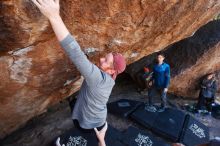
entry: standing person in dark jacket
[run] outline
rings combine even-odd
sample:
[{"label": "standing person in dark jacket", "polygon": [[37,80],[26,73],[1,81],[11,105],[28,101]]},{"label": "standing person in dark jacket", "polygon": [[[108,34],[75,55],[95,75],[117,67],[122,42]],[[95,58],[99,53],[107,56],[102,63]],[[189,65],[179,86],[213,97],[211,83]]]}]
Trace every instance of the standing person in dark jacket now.
[{"label": "standing person in dark jacket", "polygon": [[164,61],[165,57],[164,54],[160,53],[157,56],[157,64],[153,66],[152,84],[152,86],[149,93],[149,108],[156,111],[155,107],[153,106],[152,99],[156,94],[159,94],[161,98],[162,101],[161,106],[158,110],[158,112],[163,112],[165,109],[167,105],[167,98],[166,93],[167,95],[168,88],[170,81],[170,66],[166,63]]},{"label": "standing person in dark jacket", "polygon": [[203,81],[202,81],[200,86],[201,88],[199,96],[199,100],[197,106],[198,110],[206,110],[207,107],[210,110],[211,105],[214,101],[215,96],[217,89],[217,83],[215,78],[215,74],[214,73],[210,73],[210,75],[209,73]]}]

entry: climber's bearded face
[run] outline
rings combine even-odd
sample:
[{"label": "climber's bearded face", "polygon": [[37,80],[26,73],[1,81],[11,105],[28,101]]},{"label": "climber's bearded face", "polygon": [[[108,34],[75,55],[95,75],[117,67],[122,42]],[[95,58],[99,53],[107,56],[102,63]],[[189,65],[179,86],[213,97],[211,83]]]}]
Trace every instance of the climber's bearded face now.
[{"label": "climber's bearded face", "polygon": [[165,58],[164,56],[160,55],[158,55],[157,58],[158,63],[161,64],[162,64]]},{"label": "climber's bearded face", "polygon": [[114,69],[113,65],[114,59],[113,55],[114,54],[110,53],[108,54],[104,57],[100,58],[100,62],[99,65],[100,69],[101,69],[106,72],[110,74],[111,74],[111,73]]}]

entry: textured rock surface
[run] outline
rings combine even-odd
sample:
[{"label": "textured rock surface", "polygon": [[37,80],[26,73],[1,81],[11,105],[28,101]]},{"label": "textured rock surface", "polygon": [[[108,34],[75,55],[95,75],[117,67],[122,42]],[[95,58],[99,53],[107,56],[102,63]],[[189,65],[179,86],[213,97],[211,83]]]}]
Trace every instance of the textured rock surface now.
[{"label": "textured rock surface", "polygon": [[220,70],[218,70],[214,73],[216,74],[216,79],[218,79],[218,87],[219,87],[218,91],[220,94]]},{"label": "textured rock surface", "polygon": [[[64,54],[53,34],[48,22],[33,5],[29,0],[2,0],[0,3],[0,77],[1,80],[0,85],[0,137],[3,137],[23,124],[32,117],[42,112],[50,105],[57,102],[77,90],[80,84],[73,85],[78,78],[78,74]],[[124,54],[130,63],[146,55],[162,49],[172,43],[191,35],[201,26],[206,23],[218,13],[220,6],[220,0],[199,0],[195,1],[189,0],[159,0],[155,1],[137,0],[104,0],[100,1],[96,0],[61,0],[62,9],[61,13],[64,20],[71,32],[75,34],[76,38],[84,48],[89,48],[93,47],[97,52],[91,54],[91,58],[94,62],[101,55],[111,51],[118,51]]]},{"label": "textured rock surface", "polygon": [[[212,72],[216,72],[216,77],[220,80],[219,72],[220,68],[220,20],[217,20],[210,22],[201,28],[191,37],[178,42],[168,47],[163,51],[166,56],[166,62],[170,63],[171,69],[172,78],[171,82],[170,91],[177,95],[193,98],[198,98],[199,81],[207,74]],[[130,65],[127,70],[136,81],[137,72],[142,69],[144,65],[148,65],[152,63],[156,57],[156,53],[143,58],[139,61],[135,62],[136,63]],[[220,85],[218,90],[220,91]]]},{"label": "textured rock surface", "polygon": [[[176,0],[158,0],[154,1],[138,0],[110,0],[103,1],[93,0],[74,0],[61,0],[62,10],[62,15],[68,27],[75,35],[84,48],[91,47],[97,48],[100,53],[115,50],[122,52],[131,58],[128,60],[133,61],[157,50],[163,49],[165,46],[183,38],[191,35],[202,25],[206,23],[217,14],[220,8],[220,0],[200,0],[196,1],[188,0],[184,1]],[[42,16],[29,0],[3,0],[1,3],[1,15],[0,40],[1,48],[7,50],[13,50],[26,47],[41,41],[46,41],[53,37],[48,21]]]},{"label": "textured rock surface", "polygon": [[62,99],[74,93],[81,86],[81,82],[77,81],[79,78],[79,74],[73,70],[76,70],[70,64],[69,60],[65,57],[62,49],[58,47],[57,41],[54,39],[46,43],[39,43],[38,45],[29,47],[13,52],[9,52],[10,54],[0,57],[0,66],[1,70],[0,77],[1,82],[0,85],[0,103],[1,107],[0,114],[0,118],[1,136],[5,134],[12,129],[17,128],[21,124],[25,123],[29,119],[36,115],[42,113],[50,105],[56,103]]},{"label": "textured rock surface", "polygon": [[[170,48],[176,51],[168,52],[167,56],[169,59],[174,70],[173,69],[174,74],[170,89],[174,93],[182,96],[193,97],[197,97],[198,95],[197,91],[198,87],[198,83],[206,74],[220,70],[220,21],[214,21],[201,28],[194,36],[176,44]],[[220,92],[220,85],[218,89]]]}]

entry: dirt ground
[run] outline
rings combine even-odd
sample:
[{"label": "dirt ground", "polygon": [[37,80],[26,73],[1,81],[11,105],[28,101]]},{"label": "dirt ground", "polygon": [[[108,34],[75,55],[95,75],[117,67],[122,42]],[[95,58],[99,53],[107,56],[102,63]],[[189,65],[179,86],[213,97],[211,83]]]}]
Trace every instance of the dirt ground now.
[{"label": "dirt ground", "polygon": [[[71,118],[71,113],[69,105],[68,99],[54,106],[49,108],[47,112],[31,120],[24,126],[1,141],[0,144],[2,146],[46,146],[50,145],[52,141],[73,127],[73,124]],[[142,95],[137,91],[137,87],[135,83],[133,83],[131,79],[127,76],[123,76],[118,80],[116,85],[114,88],[109,101],[110,102],[123,98],[136,100],[141,101],[146,101],[146,96]],[[220,137],[220,121],[213,118],[209,115],[205,116],[197,115],[192,115],[205,124],[210,128],[210,138]],[[132,125],[142,129],[145,129],[134,122],[128,119],[123,119],[109,113],[108,112],[108,116],[107,120],[109,124],[118,129],[122,131],[126,129]],[[182,105],[186,103],[191,103],[196,101],[186,100],[182,98],[173,96],[172,94],[168,96],[171,106],[177,106]],[[155,99],[155,102],[159,102],[159,99]],[[144,130],[148,131],[147,129]]]}]

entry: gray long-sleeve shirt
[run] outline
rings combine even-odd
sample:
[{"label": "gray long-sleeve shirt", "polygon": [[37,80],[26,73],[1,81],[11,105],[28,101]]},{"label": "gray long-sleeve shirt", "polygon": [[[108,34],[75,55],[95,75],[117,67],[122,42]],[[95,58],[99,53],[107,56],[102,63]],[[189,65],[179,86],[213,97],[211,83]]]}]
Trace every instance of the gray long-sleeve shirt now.
[{"label": "gray long-sleeve shirt", "polygon": [[84,78],[84,80],[78,95],[77,99],[72,115],[72,119],[76,119],[78,120],[81,127],[86,129],[90,129],[101,126],[105,123],[107,115],[107,110],[106,105],[110,95],[115,82],[110,75],[104,72],[97,67],[97,66],[90,62],[82,51],[79,45],[73,37],[69,34],[62,42],[61,40],[61,45],[64,49],[66,53],[77,68]]}]

